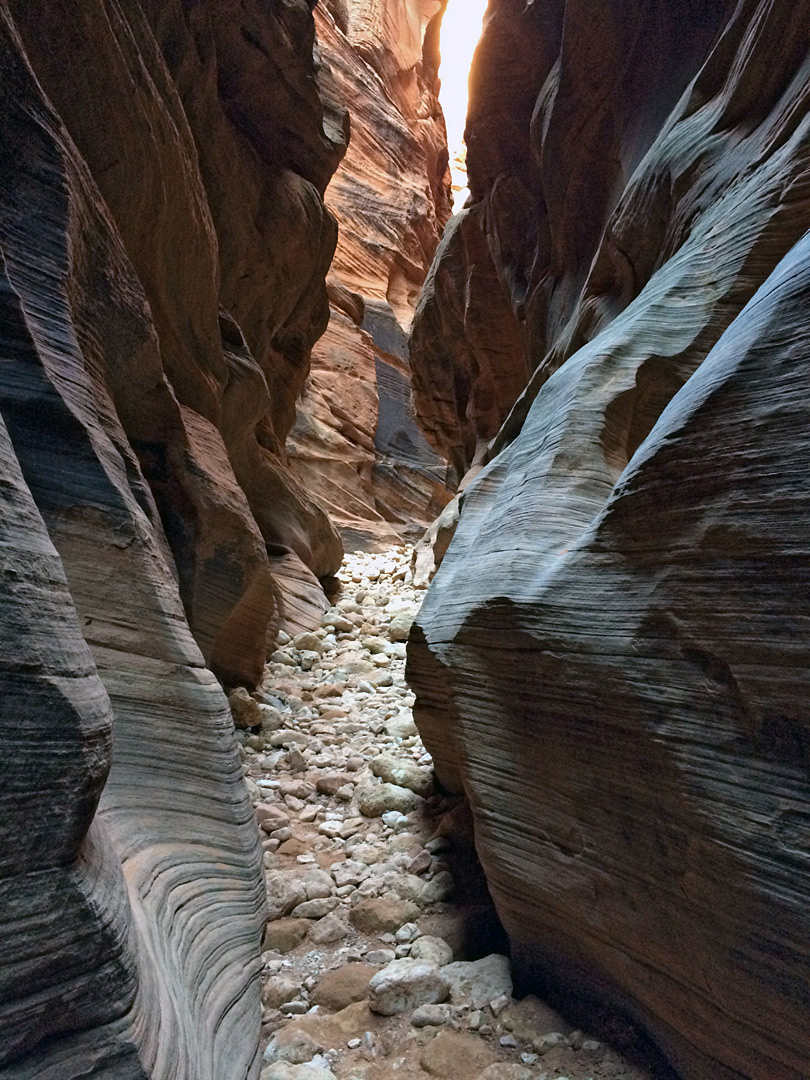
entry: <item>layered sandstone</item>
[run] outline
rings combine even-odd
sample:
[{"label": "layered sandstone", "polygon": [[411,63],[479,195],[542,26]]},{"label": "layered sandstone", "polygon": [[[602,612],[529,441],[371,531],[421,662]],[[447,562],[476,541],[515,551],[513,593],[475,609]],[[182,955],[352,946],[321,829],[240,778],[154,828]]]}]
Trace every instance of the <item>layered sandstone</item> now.
[{"label": "layered sandstone", "polygon": [[0,381],[2,608],[0,619],[0,761],[0,1077],[235,1079],[256,1076],[260,1008],[257,974],[265,902],[257,835],[220,679],[253,685],[263,672],[266,634],[289,579],[299,594],[340,565],[341,546],[329,522],[288,471],[282,452],[312,345],[328,319],[325,279],[337,230],[321,196],[344,148],[343,115],[319,96],[313,52],[314,30],[309,3],[92,0],[83,4],[0,2],[0,296],[3,348]]},{"label": "layered sandstone", "polygon": [[311,373],[299,402],[297,422],[287,446],[292,467],[308,491],[315,493],[334,520],[352,535],[370,535],[391,542],[404,525],[431,520],[448,500],[446,462],[429,447],[412,413],[406,336],[420,291],[450,211],[450,185],[444,122],[438,102],[438,29],[442,5],[440,0],[407,0],[383,5],[375,0],[345,0],[315,7],[319,52],[326,62],[320,78],[326,92],[353,103],[349,149],[326,193],[326,201],[338,220],[340,232],[330,279],[331,318],[326,332],[313,350]]},{"label": "layered sandstone", "polygon": [[808,578],[807,383],[803,360],[810,345],[810,199],[810,15],[785,2],[619,4],[599,12],[573,0],[543,5],[493,0],[477,62],[468,134],[471,204],[445,237],[417,316],[411,354],[420,409],[433,442],[462,469],[490,460],[464,492],[458,528],[424,604],[408,650],[419,726],[443,782],[470,795],[479,850],[498,909],[527,978],[567,994],[567,1004],[612,1005],[647,1032],[683,1076],[697,1080],[798,1080],[810,1073],[806,1012],[809,935],[807,859],[810,636],[804,590]]}]

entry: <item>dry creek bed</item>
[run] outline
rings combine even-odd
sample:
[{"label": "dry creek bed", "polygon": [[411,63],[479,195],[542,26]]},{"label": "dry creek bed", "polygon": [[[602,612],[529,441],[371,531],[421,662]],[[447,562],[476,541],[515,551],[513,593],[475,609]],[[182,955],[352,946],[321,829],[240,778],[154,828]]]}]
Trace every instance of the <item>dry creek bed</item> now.
[{"label": "dry creek bed", "polygon": [[535,997],[514,998],[508,957],[485,949],[471,922],[467,884],[459,888],[456,856],[471,844],[466,806],[435,791],[430,759],[417,733],[411,711],[414,699],[404,680],[405,642],[422,593],[411,585],[410,550],[402,546],[381,554],[349,554],[340,573],[341,593],[317,631],[281,638],[259,693],[236,690],[230,697],[247,780],[262,835],[270,917],[262,954],[262,1080],[442,1080],[651,1080],[649,1076],[586,1032],[577,1031]]}]

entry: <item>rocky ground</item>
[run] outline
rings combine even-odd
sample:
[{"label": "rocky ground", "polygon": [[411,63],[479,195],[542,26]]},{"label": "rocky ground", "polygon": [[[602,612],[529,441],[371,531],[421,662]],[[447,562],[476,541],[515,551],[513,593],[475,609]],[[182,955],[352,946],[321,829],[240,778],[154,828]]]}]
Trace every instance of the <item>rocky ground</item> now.
[{"label": "rocky ground", "polygon": [[412,720],[413,697],[404,681],[405,642],[422,594],[412,585],[407,548],[382,553],[348,555],[341,573],[341,591],[316,632],[283,639],[267,668],[263,690],[252,696],[239,689],[230,696],[263,843],[270,914],[263,949],[264,1055],[263,1080],[380,1080],[390,1077],[471,1080],[648,1080],[649,1076],[594,1038],[573,1028],[535,997],[515,1000],[508,958],[497,950],[499,933],[472,851],[467,806],[434,790],[431,765]]}]

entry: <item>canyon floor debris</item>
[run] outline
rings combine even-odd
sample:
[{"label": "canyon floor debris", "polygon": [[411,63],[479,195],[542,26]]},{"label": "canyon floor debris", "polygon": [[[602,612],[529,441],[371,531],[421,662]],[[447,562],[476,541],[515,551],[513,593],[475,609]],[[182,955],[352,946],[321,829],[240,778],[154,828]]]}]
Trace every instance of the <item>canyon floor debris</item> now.
[{"label": "canyon floor debris", "polygon": [[341,593],[316,631],[281,638],[259,693],[234,692],[230,696],[248,784],[262,834],[270,916],[263,947],[263,1080],[442,1080],[650,1080],[648,1075],[587,1033],[576,1030],[534,996],[515,1000],[508,957],[487,949],[488,936],[477,932],[474,917],[492,918],[475,906],[475,886],[458,878],[473,860],[467,806],[435,789],[429,756],[421,742],[411,712],[414,699],[404,680],[405,642],[423,592],[413,587],[408,547],[347,556],[341,574]]}]

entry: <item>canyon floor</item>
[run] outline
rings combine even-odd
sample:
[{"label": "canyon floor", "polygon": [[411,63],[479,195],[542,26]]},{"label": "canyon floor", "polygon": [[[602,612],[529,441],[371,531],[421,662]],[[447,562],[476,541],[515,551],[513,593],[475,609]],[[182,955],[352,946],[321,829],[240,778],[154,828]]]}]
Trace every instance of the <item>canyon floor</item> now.
[{"label": "canyon floor", "polygon": [[339,592],[317,631],[283,638],[267,667],[263,688],[252,696],[241,690],[230,695],[245,769],[262,833],[270,915],[263,948],[263,1080],[383,1080],[388,1077],[471,1080],[647,1080],[652,1076],[586,1032],[576,1030],[535,997],[515,998],[509,963],[473,847],[467,804],[435,789],[431,765],[412,718],[413,697],[404,680],[405,639],[423,593],[411,585],[410,550],[402,546],[381,554],[355,553],[346,557],[340,576]]}]

